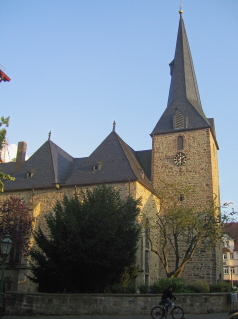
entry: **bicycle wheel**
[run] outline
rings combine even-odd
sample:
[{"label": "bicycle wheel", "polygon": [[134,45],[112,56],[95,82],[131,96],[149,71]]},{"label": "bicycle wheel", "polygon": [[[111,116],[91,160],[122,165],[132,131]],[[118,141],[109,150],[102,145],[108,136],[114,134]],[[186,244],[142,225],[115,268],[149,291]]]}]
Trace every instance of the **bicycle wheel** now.
[{"label": "bicycle wheel", "polygon": [[173,318],[176,319],[182,319],[184,316],[184,312],[182,308],[181,307],[177,307],[177,306],[173,308],[171,313]]},{"label": "bicycle wheel", "polygon": [[152,318],[154,319],[158,319],[163,318],[164,314],[164,312],[163,308],[159,306],[156,306],[151,309],[151,313],[150,313]]}]

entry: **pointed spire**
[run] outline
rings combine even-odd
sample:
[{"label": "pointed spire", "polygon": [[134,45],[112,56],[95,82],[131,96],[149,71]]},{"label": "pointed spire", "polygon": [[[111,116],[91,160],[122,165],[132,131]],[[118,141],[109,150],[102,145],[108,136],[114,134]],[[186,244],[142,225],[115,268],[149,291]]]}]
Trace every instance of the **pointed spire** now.
[{"label": "pointed spire", "polygon": [[174,59],[170,64],[171,72],[171,83],[168,101],[168,107],[174,102],[180,102],[185,99],[189,101],[197,110],[201,114],[204,116],[200,99],[194,68],[191,53],[182,15],[183,12],[181,7],[179,11],[180,17],[176,47]]},{"label": "pointed spire", "polygon": [[[170,87],[167,107],[154,129],[151,135],[169,132],[174,132],[174,130],[195,129],[200,128],[211,127],[211,124],[204,114],[201,103],[191,54],[188,40],[182,15],[183,11],[181,6],[179,12],[180,16],[178,32],[174,60],[168,65],[170,66],[171,82]],[[183,119],[183,123],[178,127],[176,123],[175,124],[177,116]]]}]

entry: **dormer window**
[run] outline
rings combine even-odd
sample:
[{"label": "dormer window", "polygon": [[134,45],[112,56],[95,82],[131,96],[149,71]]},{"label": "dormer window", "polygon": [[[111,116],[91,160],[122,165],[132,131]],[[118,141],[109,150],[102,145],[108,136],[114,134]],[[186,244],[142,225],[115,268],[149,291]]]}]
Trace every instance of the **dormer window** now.
[{"label": "dormer window", "polygon": [[101,168],[101,164],[99,161],[97,164],[93,165],[92,170],[94,171],[92,172],[99,171]]},{"label": "dormer window", "polygon": [[26,178],[32,178],[34,174],[33,172],[29,171],[28,173],[27,171]]},{"label": "dormer window", "polygon": [[174,65],[174,60],[169,64],[170,68],[170,74],[172,77],[173,73]]},{"label": "dormer window", "polygon": [[176,110],[176,112],[174,116],[173,117],[173,125],[174,129],[182,129],[186,128],[187,125],[186,120],[187,122],[186,116],[182,113],[180,111]]}]

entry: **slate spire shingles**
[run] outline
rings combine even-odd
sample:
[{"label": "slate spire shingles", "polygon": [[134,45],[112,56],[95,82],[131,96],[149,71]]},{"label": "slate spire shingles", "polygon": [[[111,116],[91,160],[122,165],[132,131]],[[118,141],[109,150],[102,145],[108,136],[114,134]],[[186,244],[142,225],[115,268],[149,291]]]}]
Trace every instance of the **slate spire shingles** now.
[{"label": "slate spire shingles", "polygon": [[196,77],[188,40],[182,15],[182,11],[180,11],[180,18],[174,60],[170,63],[171,73],[171,82],[167,107],[154,129],[151,135],[167,133],[174,131],[173,122],[173,116],[178,109],[187,119],[187,130],[205,128],[212,128],[209,118],[207,119],[202,108],[198,88]]}]

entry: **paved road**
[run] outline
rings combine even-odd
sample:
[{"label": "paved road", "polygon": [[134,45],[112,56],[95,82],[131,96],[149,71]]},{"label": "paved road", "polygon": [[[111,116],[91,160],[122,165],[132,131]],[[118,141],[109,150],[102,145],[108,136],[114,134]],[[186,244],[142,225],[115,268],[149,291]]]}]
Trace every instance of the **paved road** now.
[{"label": "paved road", "polygon": [[[77,319],[75,318],[84,319],[151,319],[150,315],[127,315],[123,316],[101,315],[90,315],[70,316],[40,316],[36,315],[38,316],[4,316],[3,319],[20,319],[18,318],[25,319]],[[228,314],[222,314],[218,313],[220,314],[205,314],[193,315],[189,314],[184,316],[184,319],[226,319],[227,315]],[[169,316],[168,315],[167,319],[173,318]]]}]

